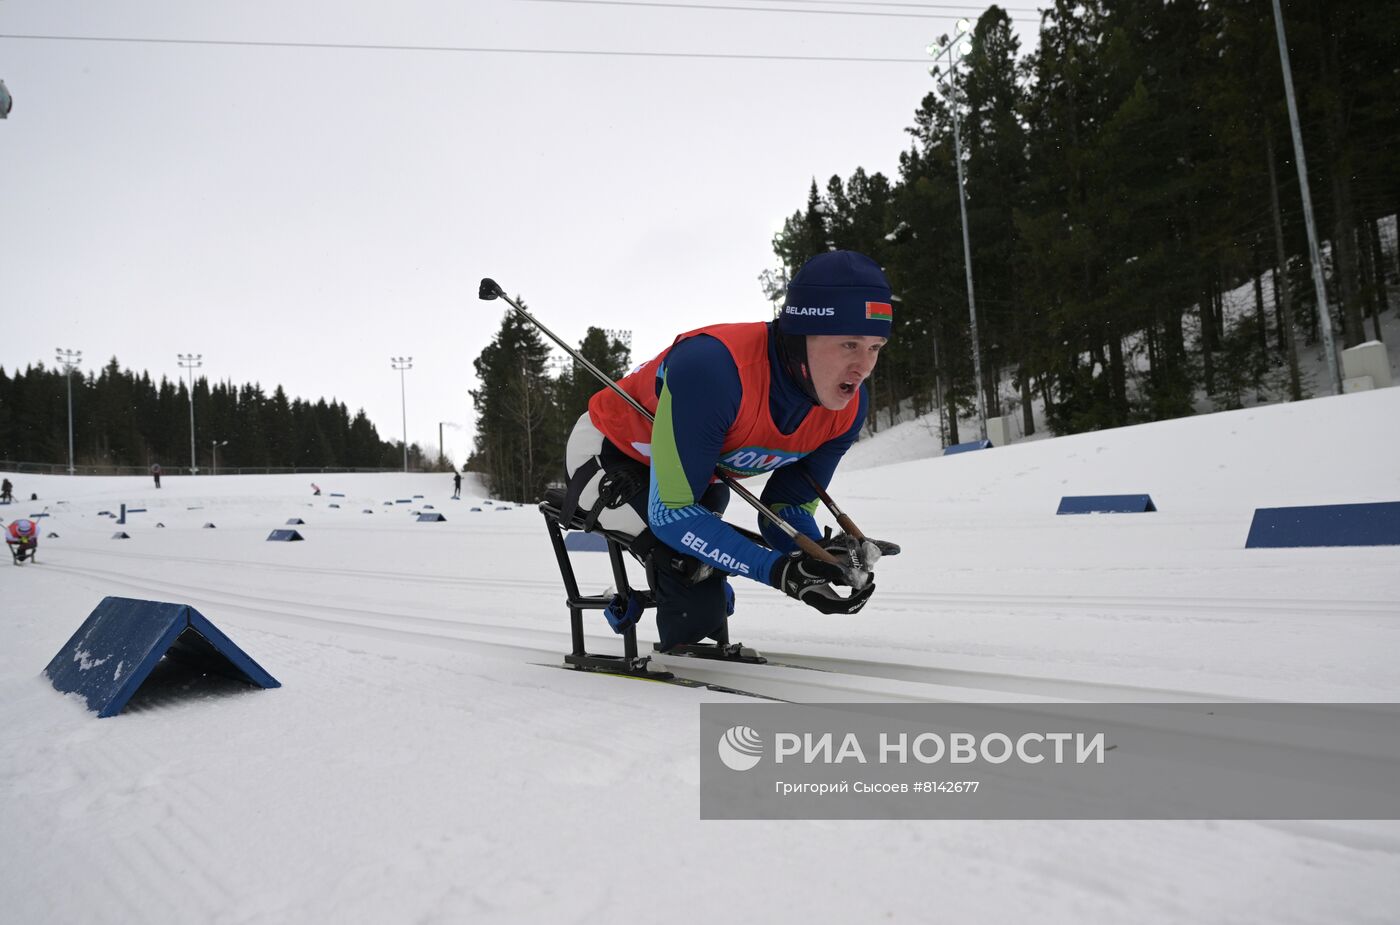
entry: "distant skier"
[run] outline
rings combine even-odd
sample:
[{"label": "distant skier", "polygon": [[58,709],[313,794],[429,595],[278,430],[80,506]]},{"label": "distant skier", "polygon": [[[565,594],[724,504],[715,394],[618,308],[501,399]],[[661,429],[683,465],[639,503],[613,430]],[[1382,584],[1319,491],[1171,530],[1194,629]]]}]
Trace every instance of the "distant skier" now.
[{"label": "distant skier", "polygon": [[[610,388],[596,393],[570,435],[566,452],[570,502],[597,515],[598,526],[637,536],[648,528],[659,541],[647,570],[657,601],[657,623],[663,650],[716,635],[734,608],[726,573],[738,574],[769,585],[825,613],[855,613],[869,600],[875,585],[856,566],[844,536],[823,543],[844,565],[832,565],[800,551],[786,535],[762,518],[759,526],[771,549],[753,542],[720,520],[730,491],[713,477],[718,471],[738,479],[772,472],[761,499],[800,533],[823,542],[813,514],[819,499],[807,476],[824,487],[865,423],[868,397],[864,387],[892,330],[891,289],[876,262],[856,252],[836,251],[812,257],[792,279],[780,319],[771,323],[716,324],[682,334],[664,351],[618,384],[656,417],[653,425]],[[848,597],[839,596],[834,585],[856,587]]]},{"label": "distant skier", "polygon": [[319,486],[315,483],[311,483],[311,487],[313,488],[313,496],[321,496],[321,490]]},{"label": "distant skier", "polygon": [[460,493],[462,481],[461,474],[454,472],[454,493],[452,497],[455,500],[460,498]]},{"label": "distant skier", "polygon": [[14,502],[13,493],[13,486],[8,478],[4,478],[0,485],[0,503],[8,504]]},{"label": "distant skier", "polygon": [[34,521],[26,518],[20,518],[10,523],[5,530],[5,540],[16,565],[33,558],[37,549],[39,534],[38,526]]},{"label": "distant skier", "polygon": [[154,480],[155,489],[160,489],[161,485],[161,477],[162,471],[161,467],[158,463],[152,465],[150,470]]}]

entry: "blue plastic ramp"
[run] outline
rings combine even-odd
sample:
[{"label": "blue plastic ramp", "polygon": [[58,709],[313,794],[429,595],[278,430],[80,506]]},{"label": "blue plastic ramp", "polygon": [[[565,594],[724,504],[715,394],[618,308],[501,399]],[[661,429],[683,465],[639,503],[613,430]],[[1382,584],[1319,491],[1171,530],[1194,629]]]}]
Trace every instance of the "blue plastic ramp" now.
[{"label": "blue plastic ramp", "polygon": [[269,535],[267,541],[302,541],[304,539],[299,532],[293,529],[275,529]]},{"label": "blue plastic ramp", "polygon": [[417,522],[447,522],[445,516],[440,513],[434,512],[429,513],[420,513],[417,517]]},{"label": "blue plastic ramp", "polygon": [[945,448],[942,455],[946,456],[983,449],[994,447],[990,440],[981,439],[952,445]]},{"label": "blue plastic ramp", "polygon": [[104,598],[44,670],[54,687],[61,692],[81,694],[98,717],[109,717],[119,713],[164,656],[200,672],[212,672],[263,688],[277,688],[281,684],[191,606],[181,604],[110,597]]},{"label": "blue plastic ramp", "polygon": [[1065,496],[1061,500],[1056,514],[1129,513],[1156,512],[1156,508],[1149,494],[1133,494],[1127,495]]},{"label": "blue plastic ramp", "polygon": [[1256,509],[1246,543],[1246,548],[1277,548],[1400,545],[1400,502],[1365,503]]},{"label": "blue plastic ramp", "polygon": [[607,545],[606,538],[599,534],[588,532],[568,532],[564,539],[566,549],[573,551],[607,551]]}]

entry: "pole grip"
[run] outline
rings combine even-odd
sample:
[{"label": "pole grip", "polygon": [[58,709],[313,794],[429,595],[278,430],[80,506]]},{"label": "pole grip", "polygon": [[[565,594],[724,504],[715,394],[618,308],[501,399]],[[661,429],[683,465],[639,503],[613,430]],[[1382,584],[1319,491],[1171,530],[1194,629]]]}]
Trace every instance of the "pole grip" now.
[{"label": "pole grip", "polygon": [[836,518],[838,523],[847,534],[862,542],[865,541],[866,537],[848,516],[843,513],[838,513]]},{"label": "pole grip", "polygon": [[793,538],[802,551],[812,557],[824,562],[838,566],[843,564],[837,558],[805,534],[797,533]]}]

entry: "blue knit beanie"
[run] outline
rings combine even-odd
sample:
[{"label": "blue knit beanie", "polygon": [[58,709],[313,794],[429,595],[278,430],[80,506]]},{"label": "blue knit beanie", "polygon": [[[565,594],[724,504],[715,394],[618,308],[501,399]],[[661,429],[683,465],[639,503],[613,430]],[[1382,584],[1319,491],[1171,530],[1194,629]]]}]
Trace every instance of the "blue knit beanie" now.
[{"label": "blue knit beanie", "polygon": [[873,259],[853,251],[832,251],[812,257],[796,272],[787,289],[787,298],[778,322],[779,330],[785,335],[854,335],[890,337],[892,322],[891,289],[885,276]]}]

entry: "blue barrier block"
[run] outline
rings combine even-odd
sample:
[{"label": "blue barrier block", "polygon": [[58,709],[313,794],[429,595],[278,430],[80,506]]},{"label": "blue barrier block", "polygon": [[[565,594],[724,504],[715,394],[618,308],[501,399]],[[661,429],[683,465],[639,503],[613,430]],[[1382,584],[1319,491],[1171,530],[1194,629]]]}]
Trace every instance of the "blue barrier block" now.
[{"label": "blue barrier block", "polygon": [[1400,502],[1367,503],[1267,508],[1256,509],[1246,543],[1246,548],[1275,548],[1400,545]]},{"label": "blue barrier block", "polygon": [[372,514],[375,512],[371,509],[364,509],[363,508],[362,513],[368,514]]},{"label": "blue barrier block", "polygon": [[471,507],[469,512],[481,512],[483,508],[477,507]]},{"label": "blue barrier block", "polygon": [[328,497],[337,498],[344,498],[346,494],[342,493],[332,492]]},{"label": "blue barrier block", "polygon": [[341,506],[337,503],[330,503],[327,508],[337,509]]},{"label": "blue barrier block", "polygon": [[568,532],[564,538],[566,549],[573,551],[607,551],[607,540],[600,534],[588,532]]},{"label": "blue barrier block", "polygon": [[130,514],[135,513],[143,513],[148,511],[144,508],[128,508],[126,513]]},{"label": "blue barrier block", "polygon": [[446,522],[445,516],[440,513],[433,512],[435,513],[422,513],[418,515],[417,522]]},{"label": "blue barrier block", "polygon": [[97,512],[97,516],[108,516],[108,517],[112,516],[112,512],[105,510]]},{"label": "blue barrier block", "polygon": [[396,499],[395,504],[411,504],[411,499]]},{"label": "blue barrier block", "polygon": [[1129,513],[1152,512],[1158,511],[1148,494],[1130,495],[1063,496],[1056,514]]},{"label": "blue barrier block", "polygon": [[212,529],[216,527],[215,523],[210,522],[206,522],[202,528],[205,529]]},{"label": "blue barrier block", "polygon": [[946,456],[971,451],[992,448],[993,446],[990,440],[979,440],[961,443],[949,446],[944,449],[942,455]]},{"label": "blue barrier block", "polygon": [[44,670],[55,689],[63,693],[79,693],[100,717],[110,717],[120,712],[163,657],[202,672],[213,672],[263,688],[277,688],[281,684],[191,606],[180,604],[111,597],[104,598]]},{"label": "blue barrier block", "polygon": [[305,539],[296,530],[284,529],[278,529],[271,532],[266,540],[271,541],[301,541]]},{"label": "blue barrier block", "polygon": [[112,539],[129,539],[129,536],[126,532],[120,531],[113,534]]},{"label": "blue barrier block", "polygon": [[422,499],[425,497],[422,495],[413,495],[412,498],[415,499]]},{"label": "blue barrier block", "polygon": [[429,504],[422,505],[423,510],[433,510],[435,506]]},{"label": "blue barrier block", "polygon": [[294,526],[305,525],[305,521],[300,518],[291,518],[286,521],[286,526]]}]

